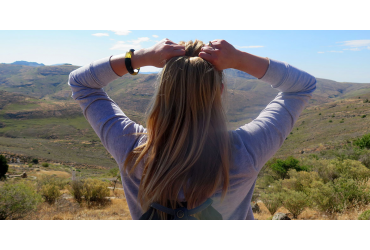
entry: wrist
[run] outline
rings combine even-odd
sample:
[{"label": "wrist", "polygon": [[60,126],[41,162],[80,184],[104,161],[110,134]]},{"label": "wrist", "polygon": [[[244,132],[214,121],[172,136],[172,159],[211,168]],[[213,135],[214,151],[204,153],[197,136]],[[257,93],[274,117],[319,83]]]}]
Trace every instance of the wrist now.
[{"label": "wrist", "polygon": [[150,66],[148,52],[145,50],[147,49],[139,49],[141,50],[134,51],[133,55],[131,59],[131,62],[132,66],[134,69],[146,66]]}]

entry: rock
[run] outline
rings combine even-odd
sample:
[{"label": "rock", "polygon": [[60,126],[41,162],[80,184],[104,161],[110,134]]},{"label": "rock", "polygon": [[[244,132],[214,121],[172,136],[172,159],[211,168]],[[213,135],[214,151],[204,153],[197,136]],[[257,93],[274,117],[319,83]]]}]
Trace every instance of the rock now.
[{"label": "rock", "polygon": [[273,216],[272,220],[291,220],[288,216],[287,214],[283,213],[277,213]]},{"label": "rock", "polygon": [[253,213],[260,213],[260,208],[256,202],[252,202],[251,205]]},{"label": "rock", "polygon": [[23,172],[22,176],[21,174],[21,178],[27,178],[27,176],[26,172]]}]

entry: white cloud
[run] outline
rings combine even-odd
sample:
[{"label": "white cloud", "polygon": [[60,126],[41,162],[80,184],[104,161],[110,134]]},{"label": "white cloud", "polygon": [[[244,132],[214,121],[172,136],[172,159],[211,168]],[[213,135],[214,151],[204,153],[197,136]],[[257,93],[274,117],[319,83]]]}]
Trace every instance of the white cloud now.
[{"label": "white cloud", "polygon": [[320,51],[316,53],[321,53],[319,54],[323,53],[325,53]]},{"label": "white cloud", "polygon": [[238,46],[236,47],[243,48],[261,48],[265,46],[261,46],[259,45],[257,46]]},{"label": "white cloud", "polygon": [[117,35],[121,35],[119,36],[123,35],[127,35],[132,32],[128,30],[112,30],[112,32],[113,32]]},{"label": "white cloud", "polygon": [[127,51],[131,49],[133,49],[138,50],[142,48],[140,44],[127,43],[123,41],[119,41],[114,45],[112,45],[114,46],[109,49],[114,50],[122,50]]},{"label": "white cloud", "polygon": [[155,38],[158,38],[160,36],[156,35],[151,35]]},{"label": "white cloud", "polygon": [[351,41],[337,42],[339,43],[343,43],[342,46],[359,47],[361,47],[370,46],[370,40],[349,40]]},{"label": "white cloud", "polygon": [[343,53],[343,51],[329,51],[327,52],[336,53]]},{"label": "white cloud", "polygon": [[96,33],[91,35],[99,37],[105,36],[109,36],[109,34],[107,33]]},{"label": "white cloud", "polygon": [[126,41],[119,41],[109,49],[114,50],[123,50],[128,51],[126,50],[133,49],[138,50],[142,48],[143,47],[139,44],[142,42],[145,42],[150,40],[149,37],[141,37],[139,38],[125,42]]},{"label": "white cloud", "polygon": [[342,49],[345,50],[358,51],[362,50],[358,48],[350,48],[348,49]]},{"label": "white cloud", "polygon": [[134,44],[138,44],[142,42],[149,41],[150,40],[149,37],[142,37],[135,40],[130,41]]}]

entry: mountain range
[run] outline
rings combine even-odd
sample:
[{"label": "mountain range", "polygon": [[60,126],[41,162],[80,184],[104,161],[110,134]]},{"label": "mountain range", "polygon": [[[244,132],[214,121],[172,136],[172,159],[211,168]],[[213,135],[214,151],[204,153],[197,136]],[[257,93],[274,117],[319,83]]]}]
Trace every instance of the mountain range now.
[{"label": "mountain range", "polygon": [[[79,67],[74,65],[38,66],[32,66],[20,64],[0,64],[0,152],[12,153],[69,163],[105,166],[114,166],[115,162],[104,149],[94,132],[83,116],[80,107],[71,99],[71,91],[67,83],[70,72]],[[332,143],[340,143],[345,140],[361,135],[369,130],[368,109],[370,105],[366,100],[370,100],[370,84],[348,83],[343,83],[330,80],[317,78],[317,88],[308,106],[299,119],[292,133],[288,138],[289,143],[285,143],[278,154],[284,156],[301,152],[315,152],[319,144]],[[230,128],[234,129],[254,119],[259,113],[276,95],[277,91],[270,86],[247,74],[233,69],[229,69],[224,71],[227,90],[227,112]],[[134,76],[128,74],[110,83],[104,90],[122,109],[129,118],[144,125],[146,110],[154,94],[154,86],[159,74],[141,74]]]}]

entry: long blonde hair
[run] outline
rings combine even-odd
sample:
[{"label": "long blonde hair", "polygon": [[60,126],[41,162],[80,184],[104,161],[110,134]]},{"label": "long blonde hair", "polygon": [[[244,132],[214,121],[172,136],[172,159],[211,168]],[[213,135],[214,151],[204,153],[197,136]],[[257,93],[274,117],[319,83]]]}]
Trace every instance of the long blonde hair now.
[{"label": "long blonde hair", "polygon": [[143,211],[147,210],[152,202],[156,202],[164,206],[169,206],[168,201],[172,208],[176,208],[178,195],[182,187],[189,209],[196,207],[208,198],[220,187],[224,196],[229,185],[229,170],[231,150],[230,138],[227,129],[227,122],[222,103],[223,81],[222,72],[218,71],[208,62],[197,56],[204,45],[201,41],[196,40],[178,44],[185,45],[186,55],[172,58],[165,65],[160,75],[153,102],[147,117],[147,141],[130,152],[125,162],[125,170],[129,168],[131,175],[140,162],[144,161],[144,167],[138,194]]}]

